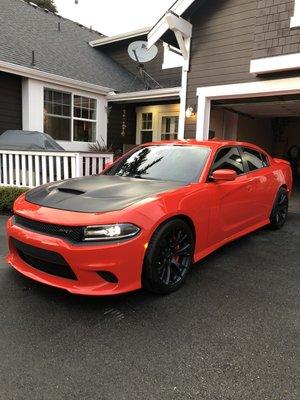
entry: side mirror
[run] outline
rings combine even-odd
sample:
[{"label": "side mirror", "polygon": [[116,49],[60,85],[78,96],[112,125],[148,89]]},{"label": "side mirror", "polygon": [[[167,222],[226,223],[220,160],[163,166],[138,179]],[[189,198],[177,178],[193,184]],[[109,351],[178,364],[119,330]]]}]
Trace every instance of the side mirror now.
[{"label": "side mirror", "polygon": [[221,169],[213,172],[211,178],[215,181],[233,181],[237,178],[237,174],[236,171],[229,169]]}]

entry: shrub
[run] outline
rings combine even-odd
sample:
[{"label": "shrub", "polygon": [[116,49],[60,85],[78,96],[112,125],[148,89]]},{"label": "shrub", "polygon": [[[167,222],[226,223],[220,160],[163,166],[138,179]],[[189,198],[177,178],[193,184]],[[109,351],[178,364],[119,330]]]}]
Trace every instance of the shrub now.
[{"label": "shrub", "polygon": [[0,212],[3,213],[7,213],[12,211],[14,201],[23,193],[27,191],[29,189],[24,188],[14,187],[0,187]]}]

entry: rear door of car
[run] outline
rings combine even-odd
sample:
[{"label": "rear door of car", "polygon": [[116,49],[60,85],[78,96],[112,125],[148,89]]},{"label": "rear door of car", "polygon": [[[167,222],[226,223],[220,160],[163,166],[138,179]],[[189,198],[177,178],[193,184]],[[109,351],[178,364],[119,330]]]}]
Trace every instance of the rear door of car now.
[{"label": "rear door of car", "polygon": [[211,199],[211,208],[210,231],[209,240],[211,245],[222,241],[240,232],[253,225],[258,220],[256,206],[256,196],[253,183],[253,176],[249,175],[246,163],[242,160],[241,149],[237,146],[228,146],[220,148],[213,162],[210,174],[216,170],[221,169],[234,169],[237,173],[237,178],[233,181],[222,181],[216,182],[209,178]]},{"label": "rear door of car", "polygon": [[255,205],[256,215],[258,219],[258,222],[269,218],[271,209],[275,198],[274,189],[274,180],[275,178],[267,156],[262,152],[250,147],[241,147],[241,149],[243,160],[248,171],[247,176],[252,185],[253,195],[253,204]]}]

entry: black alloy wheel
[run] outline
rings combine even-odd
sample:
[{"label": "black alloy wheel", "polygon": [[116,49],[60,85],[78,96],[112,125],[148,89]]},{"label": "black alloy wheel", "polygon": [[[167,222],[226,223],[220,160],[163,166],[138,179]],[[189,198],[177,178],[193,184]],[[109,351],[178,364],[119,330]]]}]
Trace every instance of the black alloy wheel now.
[{"label": "black alloy wheel", "polygon": [[156,231],[151,240],[148,247],[144,262],[142,279],[143,287],[148,290],[156,293],[167,294],[177,290],[183,284],[192,263],[193,262],[194,248],[195,243],[194,234],[189,224],[182,220],[176,218],[165,223]]},{"label": "black alloy wheel", "polygon": [[272,229],[276,230],[282,228],[286,221],[287,220],[289,203],[288,193],[286,189],[282,187],[281,187],[278,192],[276,198],[270,218],[270,225]]}]

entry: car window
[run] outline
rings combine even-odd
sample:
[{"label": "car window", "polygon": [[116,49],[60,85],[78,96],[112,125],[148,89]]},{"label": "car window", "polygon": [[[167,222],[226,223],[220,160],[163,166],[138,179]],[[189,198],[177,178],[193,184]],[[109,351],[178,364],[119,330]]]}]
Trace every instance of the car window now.
[{"label": "car window", "polygon": [[270,165],[269,162],[268,158],[265,154],[261,153],[260,154],[263,162],[263,166],[266,167],[268,167]]},{"label": "car window", "polygon": [[193,182],[197,182],[207,161],[210,152],[210,148],[203,146],[175,146],[165,145],[157,146],[156,145],[139,148],[132,152],[124,159],[122,159],[106,172],[106,174],[143,179],[159,180],[184,182],[188,183]]},{"label": "car window", "polygon": [[225,147],[227,148],[223,148],[219,151],[213,164],[212,171],[213,172],[220,169],[230,169],[236,171],[237,175],[243,174],[245,172],[241,156],[237,147]]},{"label": "car window", "polygon": [[263,160],[262,155],[261,153],[253,149],[249,148],[243,148],[243,154],[244,158],[248,165],[249,171],[253,171],[264,167],[266,166]]}]

